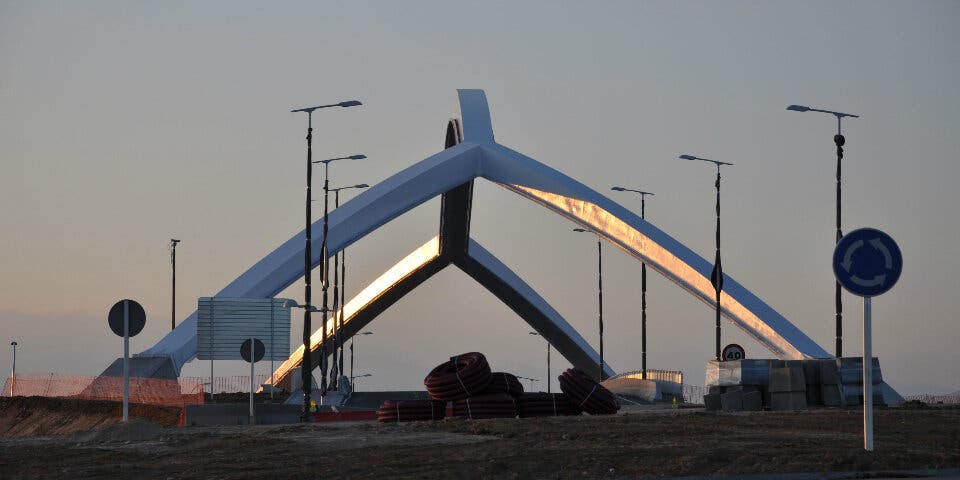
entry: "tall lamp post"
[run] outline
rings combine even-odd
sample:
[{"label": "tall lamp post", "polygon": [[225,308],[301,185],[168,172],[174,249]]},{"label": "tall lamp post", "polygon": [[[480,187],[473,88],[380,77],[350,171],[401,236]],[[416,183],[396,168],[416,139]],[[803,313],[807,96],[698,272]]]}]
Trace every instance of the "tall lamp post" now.
[{"label": "tall lamp post", "polygon": [[[343,321],[345,294],[345,248],[335,254],[334,263],[334,290],[333,294],[334,298],[332,310],[335,312],[334,320],[333,345],[333,372],[330,374],[334,382],[339,382],[339,375],[343,375],[344,369],[343,362],[344,358],[342,344],[340,336],[340,331]],[[339,194],[341,190],[354,189],[362,189],[370,187],[366,184],[356,184],[358,185],[347,186],[329,189],[335,194],[335,209],[339,208]],[[343,262],[339,261],[343,255]],[[338,347],[339,349],[339,362],[338,359]]]},{"label": "tall lamp post", "polygon": [[[302,339],[304,347],[301,374],[303,394],[303,407],[301,413],[301,421],[307,421],[308,417],[311,388],[310,373],[311,369],[310,338],[312,332],[311,319],[311,283],[312,239],[311,228],[312,164],[312,113],[318,109],[334,107],[350,107],[362,105],[358,100],[350,100],[334,104],[322,105],[291,110],[291,112],[304,112],[308,114],[307,147],[307,159],[305,213],[305,243],[304,266],[305,296],[304,303],[309,307],[304,309],[304,318]],[[321,260],[326,267],[327,261],[325,254]],[[326,242],[326,232],[324,232],[324,251]]]},{"label": "tall lamp post", "polygon": [[370,373],[367,373],[359,375],[352,377],[354,380],[351,381],[351,386],[352,392],[355,392],[355,379],[361,378],[371,377],[373,375]]},{"label": "tall lamp post", "polygon": [[[603,308],[602,285],[602,245],[600,236],[597,235],[598,269],[598,315],[599,337],[599,344],[600,366],[599,379],[602,380],[605,378],[604,373],[604,354],[603,331]],[[582,228],[574,228],[573,231],[583,233],[596,233]]]},{"label": "tall lamp post", "polygon": [[[841,224],[841,161],[843,157],[843,147],[845,144],[845,138],[842,134],[841,126],[842,118],[846,117],[859,118],[859,115],[850,114],[826,110],[811,108],[806,106],[796,105],[791,105],[786,108],[791,111],[805,112],[810,111],[830,114],[835,116],[837,120],[837,133],[834,137],[834,142],[836,146],[837,163],[836,170],[836,230],[835,243],[838,243],[842,237]],[[836,356],[839,359],[842,355],[842,309],[841,286],[838,280],[835,284],[835,292]]]},{"label": "tall lamp post", "polygon": [[717,169],[717,174],[715,183],[716,193],[716,240],[715,261],[711,277],[711,282],[715,289],[715,312],[716,316],[715,351],[716,360],[721,362],[721,311],[720,298],[723,285],[723,277],[721,260],[720,239],[720,184],[721,178],[720,171],[720,167],[726,165],[732,166],[734,164],[730,163],[697,157],[692,155],[685,154],[679,156],[680,159],[689,160],[696,160],[708,162],[715,164]]},{"label": "tall lamp post", "polygon": [[371,335],[374,333],[370,331],[363,331],[365,332],[360,332],[355,335],[351,337],[350,354],[350,374],[351,388],[353,388],[354,377],[354,350],[355,336],[358,335]]},{"label": "tall lamp post", "polygon": [[172,285],[171,292],[172,296],[171,309],[171,331],[175,328],[175,302],[176,294],[175,296],[176,276],[176,250],[177,244],[181,242],[179,239],[170,239],[171,258],[172,274]]},{"label": "tall lamp post", "polygon": [[[551,393],[551,358],[551,343],[544,338],[547,345],[547,377],[546,375],[547,381],[548,393]],[[530,335],[541,336],[538,332],[529,332]]]},{"label": "tall lamp post", "polygon": [[16,351],[18,342],[12,340],[11,344],[13,355],[11,380],[10,397],[14,397],[16,378]]},{"label": "tall lamp post", "polygon": [[[645,262],[642,262],[641,271],[641,337],[642,359],[642,379],[647,379],[647,344],[646,325],[647,321],[646,308],[646,279],[647,279]],[[648,195],[654,196],[654,193],[622,187],[615,186],[610,189],[614,191],[631,192],[641,195],[641,218],[645,220],[645,197]]]}]

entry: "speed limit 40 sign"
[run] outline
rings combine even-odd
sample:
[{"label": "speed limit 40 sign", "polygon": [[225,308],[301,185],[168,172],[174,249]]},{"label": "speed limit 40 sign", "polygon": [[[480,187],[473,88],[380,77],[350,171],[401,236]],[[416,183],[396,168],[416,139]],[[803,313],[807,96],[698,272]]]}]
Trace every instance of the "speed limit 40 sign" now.
[{"label": "speed limit 40 sign", "polygon": [[745,358],[745,352],[743,347],[737,344],[728,344],[722,351],[721,359],[724,361],[740,360]]}]

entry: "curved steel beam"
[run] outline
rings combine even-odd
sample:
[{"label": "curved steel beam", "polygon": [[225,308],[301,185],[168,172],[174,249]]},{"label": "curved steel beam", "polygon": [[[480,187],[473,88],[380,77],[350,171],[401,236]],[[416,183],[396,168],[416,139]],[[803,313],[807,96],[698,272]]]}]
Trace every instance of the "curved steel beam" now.
[{"label": "curved steel beam", "polygon": [[[455,120],[462,143],[440,152],[403,170],[352,199],[329,215],[328,255],[332,255],[384,224],[427,200],[478,177],[486,178],[592,230],[647,264],[699,298],[712,291],[709,280],[710,263],[668,235],[601,194],[541,163],[495,143],[485,96],[482,90],[459,90],[458,116]],[[785,359],[831,357],[828,353],[782,316],[726,274],[721,306],[727,317],[779,357]],[[269,254],[217,294],[223,296],[270,297],[284,289],[302,276],[303,231]],[[196,354],[196,318],[194,314],[142,355],[163,355],[171,357],[177,370]],[[320,245],[320,221],[313,225],[315,244]],[[319,264],[320,251],[317,247],[313,264]]]}]

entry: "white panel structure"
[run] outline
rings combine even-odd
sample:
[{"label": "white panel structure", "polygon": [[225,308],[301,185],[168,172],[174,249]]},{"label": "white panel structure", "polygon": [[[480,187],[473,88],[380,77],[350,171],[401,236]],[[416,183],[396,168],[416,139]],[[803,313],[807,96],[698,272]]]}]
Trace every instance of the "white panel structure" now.
[{"label": "white panel structure", "polygon": [[265,346],[264,360],[286,360],[290,353],[290,328],[291,322],[290,305],[296,303],[286,299],[230,298],[223,297],[201,297],[198,302],[197,343],[197,358],[203,360],[242,360],[240,349],[243,342],[251,338],[259,339]]},{"label": "white panel structure", "polygon": [[[482,90],[458,90],[458,118],[453,119],[462,142],[416,163],[358,195],[329,214],[328,255],[332,255],[391,220],[428,200],[476,178],[483,178],[496,183],[594,232],[666,277],[712,308],[714,291],[710,281],[711,263],[656,227],[605,196],[550,167],[495,142],[485,95]],[[832,357],[798,328],[731,277],[725,273],[721,301],[722,314],[780,359],[827,358]],[[303,276],[304,231],[277,248],[225,287],[217,296],[248,297],[272,297]],[[144,356],[168,355],[177,371],[197,354],[197,317],[195,312],[153,347],[144,352]],[[321,262],[322,221],[312,224],[314,267]],[[638,152],[626,152],[635,157]]]}]

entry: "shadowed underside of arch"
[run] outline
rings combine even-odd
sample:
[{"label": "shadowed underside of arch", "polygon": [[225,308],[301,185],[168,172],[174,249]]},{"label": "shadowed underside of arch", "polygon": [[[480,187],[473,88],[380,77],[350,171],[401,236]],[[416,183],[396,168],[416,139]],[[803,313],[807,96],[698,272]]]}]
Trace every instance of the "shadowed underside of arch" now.
[{"label": "shadowed underside of arch", "polygon": [[[409,167],[369,189],[330,213],[328,251],[331,256],[396,217],[436,196],[453,192],[459,187],[472,189],[472,181],[478,177],[484,178],[537,203],[592,231],[669,279],[712,307],[714,291],[710,279],[712,264],[651,224],[599,193],[547,166],[495,142],[485,95],[481,90],[460,90],[457,110],[450,124],[459,143]],[[783,359],[826,358],[831,356],[795,326],[728,275],[724,275],[721,309],[726,317],[778,357]],[[219,292],[217,296],[272,297],[303,276],[304,233],[301,232],[270,253]],[[196,316],[196,312],[141,356],[169,356],[177,371],[196,355]],[[470,254],[456,262],[441,252],[436,262],[410,274],[411,289],[452,261],[483,284],[484,275],[470,273]],[[322,242],[319,220],[312,227],[316,247]],[[344,334],[353,334],[363,322],[356,319],[351,329],[345,321]],[[467,246],[469,217],[458,235],[464,235],[462,245]],[[313,266],[320,264],[320,248],[314,248]],[[565,341],[576,343],[573,338],[553,338],[546,336],[551,343]],[[468,250],[473,251],[475,243],[469,243]],[[506,274],[494,270],[494,276]],[[401,288],[390,295],[400,294]]]}]

